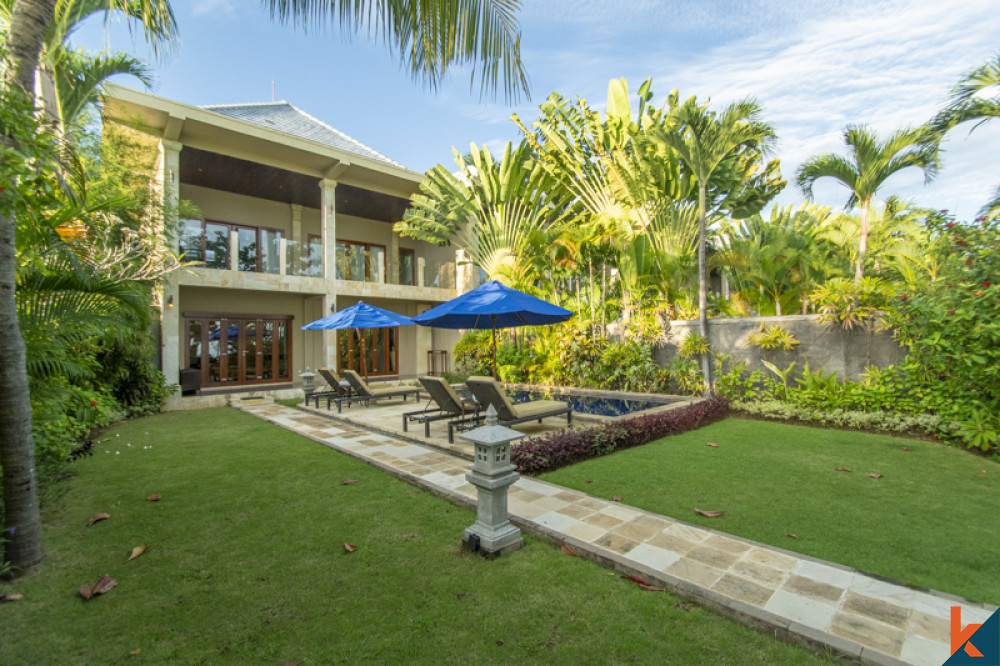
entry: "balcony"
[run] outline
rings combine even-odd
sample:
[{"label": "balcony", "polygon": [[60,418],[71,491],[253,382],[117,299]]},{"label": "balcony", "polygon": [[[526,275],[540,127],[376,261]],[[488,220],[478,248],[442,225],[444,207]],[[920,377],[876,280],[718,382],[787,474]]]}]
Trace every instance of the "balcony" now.
[{"label": "balcony", "polygon": [[325,283],[323,279],[322,248],[318,238],[312,237],[306,242],[289,240],[278,230],[185,219],[180,226],[179,250],[184,262],[189,264],[188,269],[180,274],[179,283],[194,286],[224,287],[287,292],[321,294],[325,292]]},{"label": "balcony", "polygon": [[[318,295],[328,293],[328,285],[323,276],[323,247],[319,236],[310,236],[306,242],[286,239],[280,230],[198,220],[184,220],[181,225],[179,248],[188,267],[178,274],[178,283],[182,285],[269,291]],[[454,262],[417,257],[412,250],[401,250],[397,264],[389,265],[385,246],[342,240],[337,240],[335,256],[336,294],[348,296],[409,300],[444,301],[455,297],[456,269]]]}]

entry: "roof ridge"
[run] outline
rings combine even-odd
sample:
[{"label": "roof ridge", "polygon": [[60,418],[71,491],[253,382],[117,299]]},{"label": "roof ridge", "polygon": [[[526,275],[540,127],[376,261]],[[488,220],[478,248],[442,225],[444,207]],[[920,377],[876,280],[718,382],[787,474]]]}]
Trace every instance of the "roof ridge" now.
[{"label": "roof ridge", "polygon": [[383,159],[397,166],[403,166],[376,150],[359,141],[319,119],[314,116],[290,103],[288,105],[311,120],[321,125],[331,131],[339,135],[350,142],[358,146],[374,153]]},{"label": "roof ridge", "polygon": [[200,108],[211,109],[240,106],[264,106],[284,104],[296,108],[292,104],[285,100],[277,100],[279,101],[265,102],[252,102],[232,104],[226,104],[204,105]]}]

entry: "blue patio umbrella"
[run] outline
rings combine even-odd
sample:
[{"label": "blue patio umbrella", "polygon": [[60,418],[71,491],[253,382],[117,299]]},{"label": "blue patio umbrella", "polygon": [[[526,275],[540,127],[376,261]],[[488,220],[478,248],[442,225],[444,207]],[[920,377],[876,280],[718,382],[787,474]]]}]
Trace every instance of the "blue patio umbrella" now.
[{"label": "blue patio umbrella", "polygon": [[[300,328],[304,330],[329,330],[384,328],[406,325],[411,325],[415,322],[408,317],[360,301],[351,306],[305,325]],[[361,349],[361,365],[362,373],[367,379],[367,372],[365,358],[364,339],[359,329],[358,333]]]},{"label": "blue patio umbrella", "polygon": [[456,329],[493,329],[493,371],[496,378],[496,329],[516,327],[526,325],[546,325],[565,321],[574,316],[573,312],[502,284],[496,280],[489,282],[413,318],[412,322],[425,326]]}]

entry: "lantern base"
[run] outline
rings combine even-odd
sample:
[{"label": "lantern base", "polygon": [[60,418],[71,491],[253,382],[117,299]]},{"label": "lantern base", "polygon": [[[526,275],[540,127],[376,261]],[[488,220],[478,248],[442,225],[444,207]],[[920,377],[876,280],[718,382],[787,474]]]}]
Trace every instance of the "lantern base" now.
[{"label": "lantern base", "polygon": [[518,550],[525,544],[520,530],[509,522],[497,528],[491,528],[478,522],[465,530],[462,541],[463,548],[491,559],[498,557],[504,554]]}]

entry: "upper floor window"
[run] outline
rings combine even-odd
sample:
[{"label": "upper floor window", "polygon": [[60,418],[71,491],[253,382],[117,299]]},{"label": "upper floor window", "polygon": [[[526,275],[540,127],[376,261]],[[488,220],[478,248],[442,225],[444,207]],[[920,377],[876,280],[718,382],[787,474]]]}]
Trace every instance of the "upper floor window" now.
[{"label": "upper floor window", "polygon": [[[280,244],[283,234],[280,230],[214,221],[182,220],[178,247],[185,260],[203,263],[206,268],[233,269],[251,272],[280,273]],[[231,255],[231,239],[235,233],[236,263],[234,267]]]},{"label": "upper floor window", "polygon": [[402,285],[412,286],[416,284],[416,268],[415,251],[412,249],[407,249],[399,248],[399,284]]},{"label": "upper floor window", "polygon": [[385,246],[350,241],[338,240],[336,244],[336,279],[370,282],[385,282]]}]

